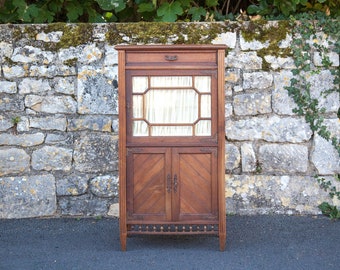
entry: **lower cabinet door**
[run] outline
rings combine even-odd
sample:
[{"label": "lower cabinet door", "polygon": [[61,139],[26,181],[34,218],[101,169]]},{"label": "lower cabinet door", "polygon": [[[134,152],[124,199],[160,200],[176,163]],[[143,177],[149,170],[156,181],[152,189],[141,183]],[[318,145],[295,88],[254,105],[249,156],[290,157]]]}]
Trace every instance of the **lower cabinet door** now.
[{"label": "lower cabinet door", "polygon": [[171,221],[171,190],[169,185],[171,185],[171,148],[147,148],[130,148],[127,152],[127,192],[126,196],[127,206],[127,219],[131,221],[135,220],[142,221]]},{"label": "lower cabinet door", "polygon": [[193,148],[174,148],[172,152],[172,172],[174,180],[174,185],[172,196],[172,219],[178,221],[204,221],[211,220],[212,222],[218,220],[218,203],[217,180],[217,148],[191,147]]},{"label": "lower cabinet door", "polygon": [[218,221],[217,163],[217,147],[169,147],[165,148],[151,147],[143,148],[130,148],[127,152],[127,191],[126,195],[127,207],[127,216],[128,222],[162,222],[166,223],[175,222],[197,222],[199,223],[209,221],[214,222]]}]

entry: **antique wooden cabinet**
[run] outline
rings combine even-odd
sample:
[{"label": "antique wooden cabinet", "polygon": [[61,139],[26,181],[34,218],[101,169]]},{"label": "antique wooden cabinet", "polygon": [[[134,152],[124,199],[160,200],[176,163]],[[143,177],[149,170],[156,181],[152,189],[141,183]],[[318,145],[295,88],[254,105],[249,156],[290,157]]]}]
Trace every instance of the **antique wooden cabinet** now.
[{"label": "antique wooden cabinet", "polygon": [[225,147],[224,118],[224,69],[225,45],[174,45],[122,46],[114,47],[118,50],[119,68],[119,114],[120,208],[120,237],[122,250],[126,250],[127,236],[134,234],[214,234],[219,236],[220,250],[224,250],[226,239],[225,195],[224,182],[224,151]]}]

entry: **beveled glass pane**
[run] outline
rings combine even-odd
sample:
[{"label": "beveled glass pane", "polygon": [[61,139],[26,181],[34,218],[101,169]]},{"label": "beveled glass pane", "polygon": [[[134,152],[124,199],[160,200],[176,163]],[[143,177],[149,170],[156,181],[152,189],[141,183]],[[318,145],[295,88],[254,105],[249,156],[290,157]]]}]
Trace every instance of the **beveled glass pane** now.
[{"label": "beveled glass pane", "polygon": [[181,89],[177,90],[149,90],[145,95],[145,109],[146,113],[145,117],[148,122],[155,124],[186,124],[193,123],[198,117],[198,94],[194,90],[188,89]]},{"label": "beveled glass pane", "polygon": [[147,123],[143,121],[133,121],[132,125],[133,131],[133,136],[149,136],[148,127]]},{"label": "beveled glass pane", "polygon": [[190,76],[152,76],[150,82],[150,87],[160,87],[164,88],[165,87],[192,87],[192,77]]},{"label": "beveled glass pane", "polygon": [[211,95],[201,95],[201,117],[211,117]]},{"label": "beveled glass pane", "polygon": [[195,88],[201,93],[210,93],[211,91],[211,77],[209,76],[196,76],[195,79]]},{"label": "beveled glass pane", "polygon": [[148,87],[148,77],[141,77],[137,76],[132,78],[132,92],[135,93],[142,93],[146,91]]},{"label": "beveled glass pane", "polygon": [[193,134],[192,130],[192,126],[152,126],[151,129],[151,136],[192,136]]},{"label": "beveled glass pane", "polygon": [[198,136],[211,136],[211,120],[200,120],[195,126],[195,135]]},{"label": "beveled glass pane", "polygon": [[133,95],[133,117],[136,118],[142,118],[143,116],[143,96],[141,95]]}]

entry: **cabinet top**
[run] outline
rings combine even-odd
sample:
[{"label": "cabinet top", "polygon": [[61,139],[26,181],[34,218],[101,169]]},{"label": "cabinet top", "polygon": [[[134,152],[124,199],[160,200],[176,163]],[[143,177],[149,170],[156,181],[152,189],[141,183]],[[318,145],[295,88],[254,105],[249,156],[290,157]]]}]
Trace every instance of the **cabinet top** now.
[{"label": "cabinet top", "polygon": [[153,51],[168,50],[166,51],[173,50],[215,50],[226,49],[227,47],[226,45],[218,44],[190,44],[192,45],[184,44],[177,44],[175,45],[116,45],[115,48],[116,50],[131,51]]}]

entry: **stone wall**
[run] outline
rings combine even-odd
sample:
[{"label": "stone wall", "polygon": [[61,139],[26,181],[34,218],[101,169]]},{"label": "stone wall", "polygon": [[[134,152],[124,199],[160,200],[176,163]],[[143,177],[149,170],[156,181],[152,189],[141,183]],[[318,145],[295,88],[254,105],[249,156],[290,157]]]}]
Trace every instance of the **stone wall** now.
[{"label": "stone wall", "polygon": [[[301,213],[314,214],[319,213],[317,204],[331,199],[319,187],[313,176],[316,172],[331,180],[334,173],[340,173],[339,156],[328,142],[313,133],[303,119],[292,113],[293,103],[284,87],[289,85],[292,75],[293,61],[288,52],[292,38],[287,27],[275,22],[266,26],[265,40],[248,37],[255,30],[247,23],[187,23],[165,24],[160,23],[75,25],[62,24],[42,25],[0,25],[0,218],[19,218],[44,216],[89,215],[117,215],[118,189],[118,157],[117,152],[118,130],[118,103],[117,52],[114,48],[115,44],[208,43],[227,45],[225,83],[226,128],[226,192],[228,213],[245,214],[263,214],[273,213],[288,214]],[[340,134],[340,126],[336,114],[339,107],[339,94],[334,94],[321,102],[327,109],[326,122],[334,134]],[[317,74],[309,75],[314,96],[330,85],[333,77],[327,69]],[[339,56],[334,53],[330,55],[334,68],[339,66]],[[316,54],[311,60],[318,66],[320,61]],[[340,205],[335,199],[332,203]]]}]

